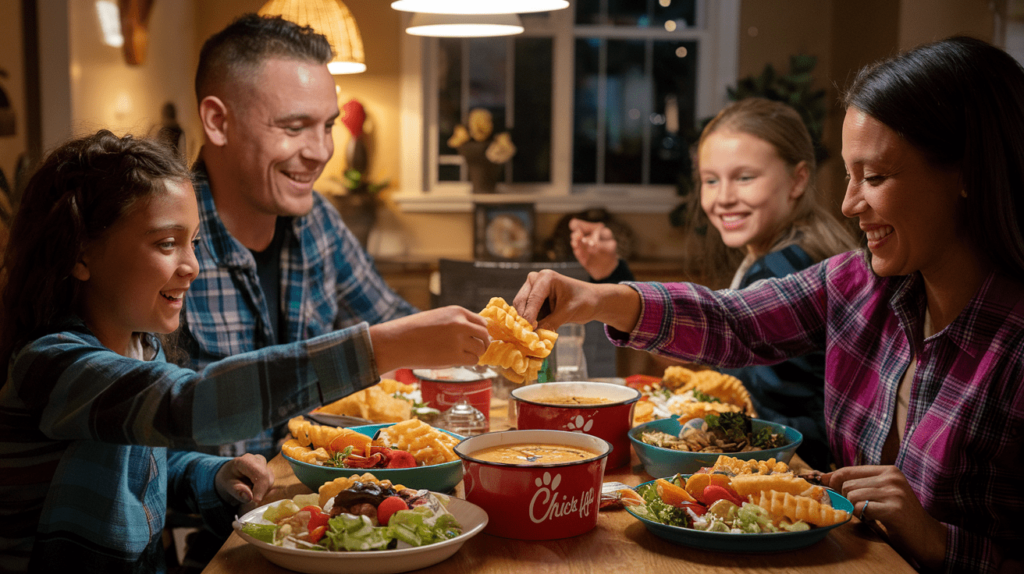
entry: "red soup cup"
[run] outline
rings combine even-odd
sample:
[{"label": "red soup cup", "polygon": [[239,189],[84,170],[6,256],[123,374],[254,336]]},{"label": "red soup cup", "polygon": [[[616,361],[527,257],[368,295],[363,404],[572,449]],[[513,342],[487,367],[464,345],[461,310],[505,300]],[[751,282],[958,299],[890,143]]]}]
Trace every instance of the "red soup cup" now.
[{"label": "red soup cup", "polygon": [[[584,382],[558,382],[526,385],[512,390],[511,416],[517,429],[548,429],[584,433],[601,438],[611,443],[613,450],[608,459],[607,468],[612,469],[628,464],[630,460],[630,445],[628,434],[632,426],[633,409],[642,394],[635,389],[626,386],[608,383]],[[600,400],[608,402],[588,404],[571,404],[571,400]]]},{"label": "red soup cup", "polygon": [[489,423],[489,412],[492,392],[493,378],[497,375],[489,369],[482,373],[466,368],[457,367],[442,369],[419,369],[412,371],[420,384],[421,395],[425,404],[442,412],[446,411],[464,398],[474,407],[481,412]]},{"label": "red soup cup", "polygon": [[[547,430],[513,430],[487,433],[463,440],[453,449],[463,460],[465,499],[485,509],[491,518],[484,532],[501,537],[526,540],[547,540],[574,537],[595,528],[598,518],[601,489],[607,457],[612,447],[607,441],[586,434]],[[474,454],[492,447],[518,445],[565,445],[594,453],[593,458],[563,463],[539,464],[490,462],[477,459]]]}]

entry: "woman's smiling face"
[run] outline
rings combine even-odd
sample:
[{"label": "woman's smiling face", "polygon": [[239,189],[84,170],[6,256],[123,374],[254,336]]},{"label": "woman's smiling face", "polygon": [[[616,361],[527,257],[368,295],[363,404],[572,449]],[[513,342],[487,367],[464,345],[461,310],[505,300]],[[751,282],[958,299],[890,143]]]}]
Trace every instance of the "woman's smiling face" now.
[{"label": "woman's smiling face", "polygon": [[698,149],[701,206],[728,246],[745,249],[755,257],[768,253],[782,225],[792,212],[799,197],[803,194],[809,179],[809,170],[804,162],[791,169],[769,142],[746,133],[723,129],[709,134]]},{"label": "woman's smiling face", "polygon": [[860,229],[865,233],[873,270],[880,276],[907,275],[917,271],[927,274],[929,270],[941,267],[951,247],[962,245],[966,240],[958,228],[956,216],[961,187],[959,170],[938,167],[930,163],[922,152],[884,124],[858,109],[852,108],[847,111],[843,127],[842,155],[849,180],[842,208],[844,215],[858,218]]}]

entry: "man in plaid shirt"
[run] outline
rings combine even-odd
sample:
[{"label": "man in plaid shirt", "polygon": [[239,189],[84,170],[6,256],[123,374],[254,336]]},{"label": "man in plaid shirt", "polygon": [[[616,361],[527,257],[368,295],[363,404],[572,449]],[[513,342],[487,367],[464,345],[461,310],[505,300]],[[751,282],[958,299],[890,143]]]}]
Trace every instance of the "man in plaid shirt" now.
[{"label": "man in plaid shirt", "polygon": [[[334,81],[325,65],[333,56],[325,37],[285,20],[249,14],[208,39],[201,52],[195,87],[206,140],[193,170],[201,220],[198,256],[200,271],[188,294],[183,315],[182,344],[190,355],[192,367],[199,368],[215,360],[275,344],[298,341],[364,322],[370,324],[368,346],[380,363],[382,353],[401,357],[405,367],[415,367],[437,354],[437,340],[465,348],[468,354],[460,364],[472,364],[485,348],[486,332],[468,310],[452,307],[420,313],[386,285],[372,261],[342,221],[337,211],[312,188],[334,151],[331,130],[339,115]],[[258,452],[270,457],[277,451],[270,431],[249,441],[222,446],[219,453]]]}]

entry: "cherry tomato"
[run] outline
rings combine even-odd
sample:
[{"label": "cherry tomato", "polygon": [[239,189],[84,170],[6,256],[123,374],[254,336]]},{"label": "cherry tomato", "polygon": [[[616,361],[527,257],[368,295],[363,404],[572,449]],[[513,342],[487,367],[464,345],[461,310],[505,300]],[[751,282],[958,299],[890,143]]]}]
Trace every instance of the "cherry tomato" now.
[{"label": "cherry tomato", "polygon": [[406,502],[401,498],[397,496],[392,496],[387,498],[378,505],[377,510],[377,515],[378,523],[383,526],[387,525],[392,515],[396,512],[408,509]]},{"label": "cherry tomato", "polygon": [[308,524],[307,528],[311,533],[316,529],[322,526],[327,526],[330,517],[322,511],[320,507],[313,505],[305,506],[300,510],[310,512],[311,517]]}]

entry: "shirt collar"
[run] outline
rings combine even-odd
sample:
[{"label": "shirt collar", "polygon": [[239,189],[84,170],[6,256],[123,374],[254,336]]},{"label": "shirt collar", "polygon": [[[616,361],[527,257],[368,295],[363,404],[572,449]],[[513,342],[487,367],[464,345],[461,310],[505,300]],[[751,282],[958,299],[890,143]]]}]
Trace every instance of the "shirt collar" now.
[{"label": "shirt collar", "polygon": [[[956,318],[940,332],[936,333],[935,337],[946,337],[971,357],[977,358],[986,352],[989,344],[1009,314],[1024,307],[1024,292],[1018,283],[993,271],[983,282],[979,289]],[[919,273],[899,278],[890,301],[890,307],[899,319],[906,333],[922,333],[926,301],[922,279]]]}]

